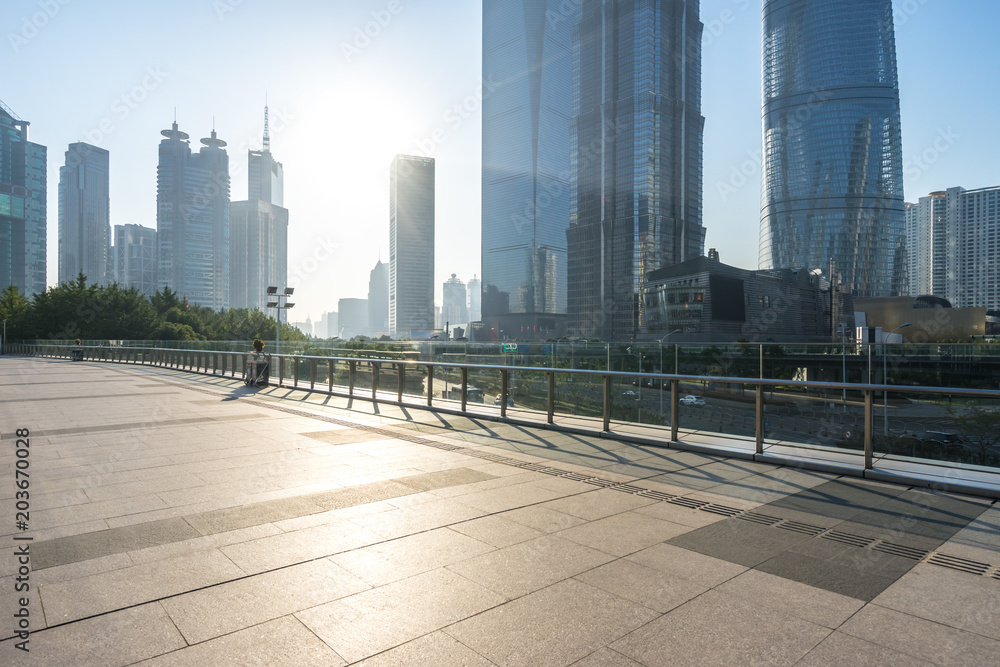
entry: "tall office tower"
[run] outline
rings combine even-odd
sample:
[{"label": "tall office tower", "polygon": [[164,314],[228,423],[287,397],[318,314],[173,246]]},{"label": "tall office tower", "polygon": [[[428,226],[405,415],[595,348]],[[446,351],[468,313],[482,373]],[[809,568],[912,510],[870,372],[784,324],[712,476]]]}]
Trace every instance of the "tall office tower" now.
[{"label": "tall office tower", "polygon": [[464,325],[469,322],[467,303],[468,294],[465,283],[458,279],[456,274],[452,274],[450,279],[443,284],[443,295],[441,319],[443,324],[453,325],[460,324]]},{"label": "tall office tower", "polygon": [[764,0],[763,11],[763,180],[759,268],[802,268],[829,271],[830,260],[856,297],[887,297],[905,291],[905,262],[902,244],[905,222],[903,190],[900,112],[891,0]]},{"label": "tall office tower", "polygon": [[28,123],[18,117],[0,101],[0,290],[14,284],[27,297],[46,289],[46,147],[28,141]]},{"label": "tall office tower", "polygon": [[[431,158],[397,155],[390,168],[390,209],[389,330],[392,338],[408,338],[434,329],[434,224],[435,202],[435,161]],[[344,312],[339,309],[341,325],[345,327]]]},{"label": "tall office tower", "polygon": [[371,336],[378,337],[389,334],[389,266],[379,260],[370,273],[368,296],[368,326]]},{"label": "tall office tower", "polygon": [[473,279],[469,280],[467,284],[468,292],[469,321],[474,322],[481,321],[482,317],[481,305],[482,299],[482,285],[480,279],[474,275]]},{"label": "tall office tower", "polygon": [[65,165],[60,168],[58,226],[58,274],[60,283],[72,281],[82,272],[90,283],[107,284],[115,268],[109,262],[110,227],[109,208],[109,154],[107,150],[85,143],[71,143],[65,154]]},{"label": "tall office tower", "polygon": [[210,137],[200,140],[204,145],[196,155],[191,152],[188,134],[180,131],[175,120],[170,129],[160,132],[165,138],[159,145],[157,196],[158,282],[160,288],[168,286],[191,304],[206,306],[216,310],[228,308],[230,303],[229,252],[230,179],[228,154],[224,149],[226,142],[219,139],[214,128]]},{"label": "tall office tower", "polygon": [[261,151],[248,151],[248,200],[230,203],[230,299],[232,307],[265,310],[268,299],[266,292],[267,286],[287,286],[287,237],[289,214],[283,206],[283,165],[274,160],[270,150],[268,111],[265,106],[263,143]]},{"label": "tall office tower", "polygon": [[142,293],[151,297],[157,289],[157,263],[156,230],[134,224],[114,225],[114,245],[112,249],[112,281],[123,287],[135,287]]},{"label": "tall office tower", "polygon": [[575,34],[577,51],[574,72],[576,111],[572,124],[574,185],[568,241],[568,333],[611,340],[631,340],[646,328],[647,320],[641,297],[648,273],[702,255],[705,233],[702,223],[702,167],[704,119],[701,114],[701,43],[703,26],[699,19],[699,0],[583,0],[581,20]]},{"label": "tall office tower", "polygon": [[932,295],[945,298],[957,307],[983,307],[994,310],[1000,309],[1000,239],[1000,186],[974,190],[955,187],[920,198],[918,204],[907,204],[906,242],[911,296]]},{"label": "tall office tower", "polygon": [[578,11],[573,3],[556,0],[483,0],[483,79],[490,87],[483,96],[482,133],[482,318],[498,330],[552,331],[565,325],[567,280],[566,235],[570,213],[570,146],[569,125],[572,114],[573,29]]},{"label": "tall office tower", "polygon": [[369,335],[368,304],[366,299],[350,298],[343,298],[338,301],[338,313],[337,317],[340,330],[340,337],[346,341],[356,336]]}]

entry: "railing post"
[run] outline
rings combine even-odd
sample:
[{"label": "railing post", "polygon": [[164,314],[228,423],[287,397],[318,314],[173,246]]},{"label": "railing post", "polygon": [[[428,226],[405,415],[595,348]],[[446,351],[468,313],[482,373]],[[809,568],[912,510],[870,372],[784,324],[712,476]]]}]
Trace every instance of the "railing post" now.
[{"label": "railing post", "polygon": [[334,367],[334,363],[332,359],[328,360],[328,393],[332,394]]},{"label": "railing post", "polygon": [[461,369],[461,412],[467,412],[468,390],[468,368],[463,366]]},{"label": "railing post", "polygon": [[356,360],[352,359],[348,361],[349,365],[349,396],[353,397],[355,384],[356,374]]},{"label": "railing post", "polygon": [[679,379],[671,379],[671,386],[670,407],[671,415],[671,441],[677,442],[679,437]]},{"label": "railing post", "polygon": [[310,359],[310,391],[314,390],[315,386],[315,378],[316,366],[315,359]]},{"label": "railing post", "polygon": [[370,362],[372,380],[371,384],[372,400],[377,401],[378,380],[380,364],[377,362]]},{"label": "railing post", "polygon": [[547,423],[552,424],[554,423],[554,410],[555,388],[555,374],[552,370],[546,373],[547,377]]},{"label": "railing post", "polygon": [[873,465],[873,391],[870,389],[865,389],[864,394],[864,399],[865,403],[864,408],[865,417],[864,436],[864,470],[872,469]]},{"label": "railing post", "polygon": [[508,390],[509,375],[507,369],[501,369],[501,406],[500,414],[501,418],[505,418],[506,414]]},{"label": "railing post", "polygon": [[611,387],[612,377],[606,374],[603,378],[603,432],[610,432],[611,412]]},{"label": "railing post", "polygon": [[283,386],[283,379],[284,362],[285,358],[280,356],[278,358],[278,385],[279,387]]},{"label": "railing post", "polygon": [[405,379],[405,366],[401,363],[397,363],[398,380],[397,385],[397,402],[401,404],[403,402],[403,398]]},{"label": "railing post", "polygon": [[755,416],[756,422],[755,426],[756,448],[756,454],[763,454],[764,425],[763,421],[764,415],[764,388],[763,384],[758,384],[756,388],[756,397]]},{"label": "railing post", "polygon": [[433,397],[434,366],[427,366],[427,405],[432,407]]}]

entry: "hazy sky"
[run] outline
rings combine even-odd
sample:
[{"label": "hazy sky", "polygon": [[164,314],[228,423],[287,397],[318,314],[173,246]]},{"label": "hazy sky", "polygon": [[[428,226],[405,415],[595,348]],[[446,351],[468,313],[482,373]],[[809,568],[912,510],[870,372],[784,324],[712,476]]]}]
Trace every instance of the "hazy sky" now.
[{"label": "hazy sky", "polygon": [[[444,281],[454,272],[464,281],[480,273],[481,3],[475,0],[283,0],[175,0],[169,3],[104,0],[4,0],[0,7],[3,42],[0,46],[0,100],[31,124],[30,139],[49,147],[48,277],[50,285],[57,281],[58,170],[69,142],[86,141],[111,151],[111,223],[155,226],[157,144],[175,116],[196,149],[214,127],[229,144],[233,200],[246,199],[246,150],[259,147],[265,93],[271,107],[271,150],[285,168],[285,204],[289,211],[289,280],[297,289],[292,320],[317,319],[344,297],[367,297],[368,274],[379,258],[388,259],[388,165],[397,152],[437,158],[436,263],[437,301]],[[996,0],[904,0],[895,2],[907,201],[950,186],[973,188],[1000,185],[997,70],[1000,53],[995,34],[1000,8]],[[760,184],[760,0],[702,0],[704,40],[703,90],[706,248],[717,247],[725,263],[757,268]]]}]

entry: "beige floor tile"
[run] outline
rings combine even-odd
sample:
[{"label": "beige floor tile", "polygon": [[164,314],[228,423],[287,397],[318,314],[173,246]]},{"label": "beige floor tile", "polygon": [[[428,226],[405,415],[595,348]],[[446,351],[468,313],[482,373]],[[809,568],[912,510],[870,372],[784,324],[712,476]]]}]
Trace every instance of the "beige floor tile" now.
[{"label": "beige floor tile", "polygon": [[297,613],[297,617],[348,662],[355,662],[400,645],[502,603],[503,598],[460,576],[443,569],[439,569]]},{"label": "beige floor tile", "polygon": [[543,533],[553,533],[586,523],[584,519],[543,506],[532,506],[509,511],[498,515],[504,518],[534,529]]},{"label": "beige floor tile", "polygon": [[853,666],[871,665],[881,667],[930,667],[934,664],[912,656],[838,632],[834,632],[805,656],[795,667],[828,667],[832,665]]},{"label": "beige floor tile", "polygon": [[544,533],[508,519],[501,515],[490,515],[484,517],[452,525],[451,529],[496,547],[501,548],[539,537]]},{"label": "beige floor tile", "polygon": [[659,544],[628,556],[628,560],[679,578],[690,580],[710,588],[714,587],[748,570],[746,567],[692,551],[666,544]]},{"label": "beige floor tile", "polygon": [[655,500],[608,489],[598,489],[593,491],[564,498],[545,503],[543,507],[581,518],[588,521],[592,521],[659,502]]},{"label": "beige floor tile", "polygon": [[608,648],[603,648],[582,659],[573,663],[571,667],[645,667],[638,663]]},{"label": "beige floor tile", "polygon": [[665,574],[661,571],[646,567],[625,559],[620,559],[575,576],[578,580],[661,613],[665,613],[709,590],[709,587],[689,580]]},{"label": "beige floor tile", "polygon": [[[657,614],[651,610],[578,581],[570,579],[448,627],[445,632],[498,665],[533,667],[567,665],[586,656],[655,618]],[[567,616],[575,620],[571,623],[563,622]]]},{"label": "beige floor tile", "polygon": [[340,521],[224,547],[220,550],[248,574],[254,574],[318,558],[322,558],[382,541],[381,537],[349,521]]},{"label": "beige floor tile", "polygon": [[591,522],[559,532],[556,536],[620,557],[636,552],[689,531],[689,527],[646,516],[633,512],[625,512]]},{"label": "beige floor tile", "polygon": [[436,667],[494,667],[494,664],[439,630],[357,663],[355,667],[412,667],[418,665],[432,665]]},{"label": "beige floor tile", "polygon": [[211,665],[215,667],[338,667],[347,663],[337,654],[292,616],[287,616],[255,626],[209,641],[166,654],[137,664],[143,667],[185,667],[193,665]]},{"label": "beige floor tile", "polygon": [[749,570],[717,586],[715,590],[743,601],[748,605],[798,618],[831,629],[836,629],[864,605],[863,601],[755,570]]}]

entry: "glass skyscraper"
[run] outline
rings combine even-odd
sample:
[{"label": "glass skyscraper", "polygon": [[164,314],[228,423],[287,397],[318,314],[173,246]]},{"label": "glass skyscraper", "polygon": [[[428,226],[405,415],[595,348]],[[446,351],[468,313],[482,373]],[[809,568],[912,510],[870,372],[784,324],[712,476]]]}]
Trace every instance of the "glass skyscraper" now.
[{"label": "glass skyscraper", "polygon": [[702,255],[704,248],[704,229],[702,225],[703,139],[704,119],[701,114],[701,43],[703,26],[699,19],[699,0],[583,0],[575,41],[574,89],[576,114],[571,126],[574,183],[568,241],[568,334],[626,341],[647,330],[647,324],[641,295],[649,272]]},{"label": "glass skyscraper", "polygon": [[[389,273],[389,331],[393,338],[421,337],[434,329],[435,162],[432,158],[397,155],[390,168],[390,250]],[[341,327],[348,325],[342,305],[339,314]]]},{"label": "glass skyscraper", "polygon": [[189,302],[218,310],[228,308],[230,304],[229,251],[230,180],[228,155],[224,149],[226,142],[219,139],[214,129],[210,137],[201,140],[204,145],[197,154],[192,154],[187,133],[180,131],[175,121],[171,129],[160,132],[166,138],[160,142],[157,175],[157,211],[158,283],[160,288],[168,286]]},{"label": "glass skyscraper", "polygon": [[802,268],[829,271],[830,259],[844,283],[859,297],[886,297],[905,291],[905,256],[902,243],[905,221],[903,191],[900,112],[891,0],[765,0],[763,7],[763,179],[760,248],[760,269]]},{"label": "glass skyscraper", "polygon": [[46,218],[47,160],[46,147],[28,141],[28,122],[19,118],[0,101],[0,290],[14,284],[27,297],[46,289]]},{"label": "glass skyscraper", "polygon": [[58,226],[58,274],[60,283],[73,281],[81,272],[90,283],[107,284],[109,278],[113,278],[114,266],[109,260],[110,233],[109,202],[109,151],[80,141],[69,145],[65,155],[65,165],[60,168]]},{"label": "glass skyscraper", "polygon": [[484,81],[482,167],[482,317],[494,328],[516,338],[548,334],[562,327],[565,319],[567,274],[566,231],[569,221],[571,186],[569,127],[572,113],[572,33],[578,11],[575,3],[562,0],[483,0],[483,77]]}]

